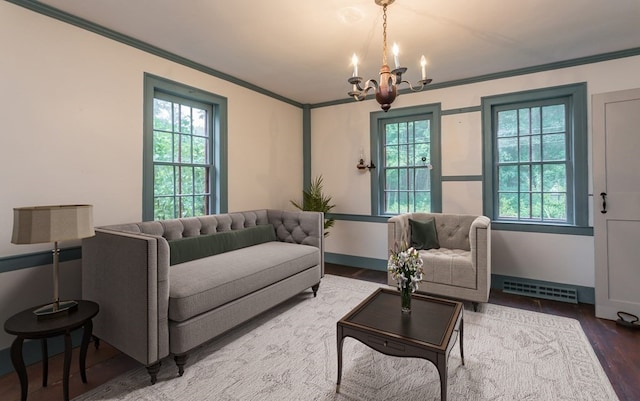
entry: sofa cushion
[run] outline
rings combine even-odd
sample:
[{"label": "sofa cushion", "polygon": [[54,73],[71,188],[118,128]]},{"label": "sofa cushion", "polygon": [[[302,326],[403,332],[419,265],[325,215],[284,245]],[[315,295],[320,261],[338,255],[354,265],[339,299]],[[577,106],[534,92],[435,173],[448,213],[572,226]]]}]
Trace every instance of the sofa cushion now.
[{"label": "sofa cushion", "polygon": [[272,241],[175,265],[170,269],[169,320],[182,321],[210,310],[312,267],[320,264],[320,252],[317,247]]},{"label": "sofa cushion", "polygon": [[[419,252],[420,256],[423,261],[424,276],[423,281],[431,282],[473,289],[477,288],[477,281],[476,272],[471,261],[471,252],[459,249],[440,248],[440,249],[423,250]],[[428,283],[425,286],[424,291],[428,292]]]},{"label": "sofa cushion", "polygon": [[275,230],[272,224],[266,224],[243,229],[219,232],[213,234],[182,238],[168,241],[170,249],[170,265],[174,265],[250,246],[262,243],[276,240]]},{"label": "sofa cushion", "polygon": [[441,248],[438,241],[438,237],[435,225],[435,220],[431,218],[424,221],[420,221],[409,219],[411,230],[411,246],[418,250],[424,250]]}]

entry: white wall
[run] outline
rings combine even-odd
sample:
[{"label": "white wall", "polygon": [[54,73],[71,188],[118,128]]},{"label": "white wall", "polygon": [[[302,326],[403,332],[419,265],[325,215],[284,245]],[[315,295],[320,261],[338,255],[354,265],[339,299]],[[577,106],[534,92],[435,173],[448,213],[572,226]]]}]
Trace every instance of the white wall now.
[{"label": "white wall", "polygon": [[[49,245],[35,246],[10,244],[13,207],[65,203],[93,203],[95,225],[104,225],[141,220],[142,178],[143,76],[146,72],[217,94],[228,98],[228,202],[230,211],[264,208],[291,208],[288,200],[299,198],[302,190],[302,112],[299,108],[252,91],[6,2],[0,2],[0,122],[0,182],[2,189],[0,200],[0,258],[48,249]],[[4,321],[9,315],[32,305],[48,302],[52,295],[50,266],[0,273],[0,321]],[[70,279],[63,278],[61,297],[79,297],[80,270],[77,262]],[[0,335],[0,350],[10,345],[10,338],[3,331]],[[76,287],[68,288],[66,281],[74,283]],[[64,242],[63,247],[77,244]]]},{"label": "white wall", "polygon": [[[361,148],[369,161],[369,114],[380,110],[374,99],[362,102],[336,105],[312,110],[312,175],[323,175],[327,194],[333,196],[337,213],[370,215],[370,173],[356,170],[355,165]],[[391,107],[395,109],[423,104],[441,103],[443,111],[481,105],[481,97],[582,82],[586,82],[590,102],[592,94],[640,87],[640,56],[592,64],[423,92],[400,96]],[[492,248],[493,273],[554,282],[594,287],[594,237],[566,235],[501,231],[494,230]],[[482,174],[482,132],[480,111],[442,116],[442,176],[473,176]],[[383,224],[344,221],[337,223],[326,243],[326,252],[386,260],[386,229]],[[483,209],[482,200],[482,182],[444,181],[443,186],[443,212],[481,214]],[[589,112],[589,159],[591,162],[591,118]],[[591,167],[589,167],[589,193],[591,194]],[[589,204],[592,211],[593,198],[590,194]]]}]

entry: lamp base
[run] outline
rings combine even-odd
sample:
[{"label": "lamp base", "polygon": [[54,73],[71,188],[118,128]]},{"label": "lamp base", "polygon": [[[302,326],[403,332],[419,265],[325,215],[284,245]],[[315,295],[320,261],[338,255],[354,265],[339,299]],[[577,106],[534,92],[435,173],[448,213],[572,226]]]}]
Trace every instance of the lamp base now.
[{"label": "lamp base", "polygon": [[63,316],[76,311],[78,307],[78,302],[71,300],[66,301],[59,301],[57,305],[54,303],[43,306],[37,309],[33,312],[37,317],[38,320],[54,318]]}]

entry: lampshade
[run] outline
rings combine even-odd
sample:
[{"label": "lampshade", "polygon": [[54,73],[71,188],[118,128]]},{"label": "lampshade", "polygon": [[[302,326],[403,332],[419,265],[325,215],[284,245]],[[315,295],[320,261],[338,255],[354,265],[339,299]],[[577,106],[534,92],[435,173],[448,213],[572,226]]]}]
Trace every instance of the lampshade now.
[{"label": "lampshade", "polygon": [[42,206],[14,208],[14,222],[11,242],[15,244],[27,244],[46,243],[85,238],[95,235],[93,223],[92,205],[55,205],[51,206]]}]

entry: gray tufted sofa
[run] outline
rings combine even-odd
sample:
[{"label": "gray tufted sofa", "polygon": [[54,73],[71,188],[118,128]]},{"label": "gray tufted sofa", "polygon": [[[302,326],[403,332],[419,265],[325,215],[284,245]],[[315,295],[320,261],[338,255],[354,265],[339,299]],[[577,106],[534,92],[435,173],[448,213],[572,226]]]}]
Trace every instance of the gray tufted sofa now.
[{"label": "gray tufted sofa", "polygon": [[[476,310],[479,302],[487,302],[489,296],[491,279],[491,226],[489,217],[471,215],[430,213],[407,213],[392,217],[388,221],[388,250],[392,249],[395,243],[402,244],[404,240],[411,245],[411,228],[409,219],[420,221],[424,221],[431,218],[435,219],[435,225],[440,247],[439,249],[420,250],[419,253],[423,261],[423,268],[425,272],[419,291],[437,295],[471,301]],[[389,285],[397,285],[389,273],[388,280]]]},{"label": "gray tufted sofa", "polygon": [[[82,278],[83,298],[99,302],[101,311],[94,319],[94,335],[145,365],[150,373],[152,384],[156,382],[161,360],[172,353],[182,376],[188,352],[198,346],[310,287],[315,295],[324,272],[323,241],[323,214],[314,212],[294,212],[274,210],[252,211],[188,218],[115,225],[97,228],[95,236],[82,241]],[[170,253],[176,243],[240,235],[244,232],[268,229],[274,239],[237,249],[174,264]]]}]

